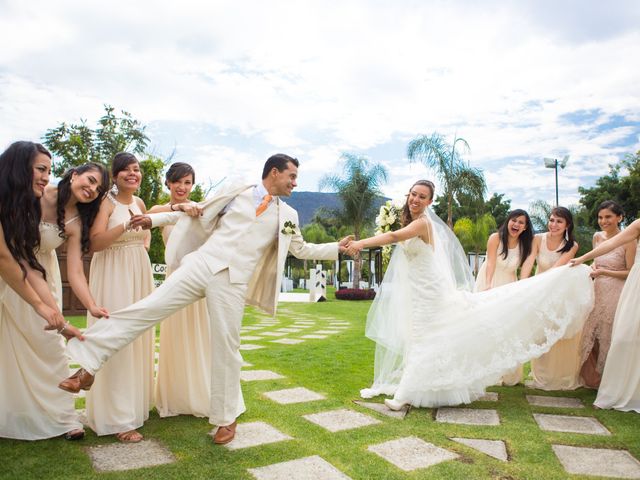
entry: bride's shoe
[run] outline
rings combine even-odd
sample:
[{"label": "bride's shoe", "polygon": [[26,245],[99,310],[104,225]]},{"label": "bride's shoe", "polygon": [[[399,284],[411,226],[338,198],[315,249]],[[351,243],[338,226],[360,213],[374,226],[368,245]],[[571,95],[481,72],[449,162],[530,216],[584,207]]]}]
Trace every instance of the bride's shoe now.
[{"label": "bride's shoe", "polygon": [[386,399],[385,398],[384,403],[390,410],[397,411],[401,410],[405,407],[406,403],[397,401],[394,399]]}]

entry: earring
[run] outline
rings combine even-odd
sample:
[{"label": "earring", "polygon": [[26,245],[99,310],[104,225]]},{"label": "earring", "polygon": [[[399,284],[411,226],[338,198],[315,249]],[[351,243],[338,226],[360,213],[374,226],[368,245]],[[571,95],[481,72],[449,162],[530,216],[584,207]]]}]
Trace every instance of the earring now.
[{"label": "earring", "polygon": [[70,179],[70,184],[74,183],[73,182],[73,178]]},{"label": "earring", "polygon": [[569,239],[569,237],[568,230],[565,230],[565,241],[568,241]]}]

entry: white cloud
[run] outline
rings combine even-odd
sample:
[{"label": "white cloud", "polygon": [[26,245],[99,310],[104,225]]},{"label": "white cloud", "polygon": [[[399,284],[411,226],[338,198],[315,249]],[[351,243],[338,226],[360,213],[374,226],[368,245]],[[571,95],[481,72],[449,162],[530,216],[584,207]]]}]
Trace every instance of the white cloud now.
[{"label": "white cloud", "polygon": [[[117,0],[106,5],[72,0],[53,2],[8,0],[0,6],[0,43],[11,46],[0,51],[0,136],[4,145],[17,138],[37,138],[61,121],[96,120],[105,102],[127,110],[153,129],[152,143],[170,151],[174,144],[181,160],[193,162],[200,178],[219,178],[223,172],[256,178],[266,157],[278,151],[290,152],[302,159],[300,189],[315,190],[322,174],[337,168],[340,152],[384,151],[387,158],[370,158],[388,164],[392,181],[385,191],[389,196],[403,195],[416,177],[432,175],[404,159],[407,138],[437,130],[452,140],[454,133],[469,140],[472,152],[466,157],[476,166],[485,168],[490,191],[505,192],[515,206],[526,206],[531,199],[554,197],[553,174],[540,165],[542,157],[572,155],[568,168],[560,173],[561,198],[576,201],[578,187],[609,171],[607,164],[640,147],[640,84],[633,59],[640,56],[639,8],[637,2],[519,2],[342,2],[136,2]],[[572,121],[571,115],[581,111],[598,113],[582,122]]]}]

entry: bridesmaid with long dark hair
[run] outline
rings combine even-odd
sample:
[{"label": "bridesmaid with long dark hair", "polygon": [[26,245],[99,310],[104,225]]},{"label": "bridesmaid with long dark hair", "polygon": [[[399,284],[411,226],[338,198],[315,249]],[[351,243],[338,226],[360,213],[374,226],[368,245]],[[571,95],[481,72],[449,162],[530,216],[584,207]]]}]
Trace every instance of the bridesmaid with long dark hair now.
[{"label": "bridesmaid with long dark hair", "polygon": [[[504,223],[500,226],[498,231],[490,236],[487,243],[487,259],[482,265],[478,273],[475,287],[476,291],[483,291],[517,281],[517,270],[521,267],[525,270],[531,268],[534,258],[531,254],[533,241],[533,226],[527,211],[520,209],[516,209],[510,212]],[[522,365],[503,377],[502,381],[503,385],[515,385],[521,382],[523,373]]]},{"label": "bridesmaid with long dark hair", "polygon": [[[579,373],[579,349],[581,338],[581,329],[573,337],[560,340],[546,353],[540,357],[531,361],[531,381],[527,381],[527,386],[545,390],[574,390],[581,385]],[[574,223],[572,214],[567,208],[559,206],[552,209],[547,226],[547,232],[538,234],[534,237],[533,252],[537,263],[536,275],[567,264],[575,255],[578,250],[579,246],[574,237]],[[525,271],[521,271],[521,278],[528,277],[531,269]]]}]

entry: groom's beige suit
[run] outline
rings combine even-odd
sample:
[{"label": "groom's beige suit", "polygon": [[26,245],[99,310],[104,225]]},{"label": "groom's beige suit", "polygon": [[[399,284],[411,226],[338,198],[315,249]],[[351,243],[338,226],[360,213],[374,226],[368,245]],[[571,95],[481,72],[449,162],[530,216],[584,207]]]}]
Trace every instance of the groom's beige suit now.
[{"label": "groom's beige suit", "polygon": [[[179,266],[167,280],[149,296],[126,308],[112,313],[109,318],[98,322],[85,332],[85,341],[71,340],[66,348],[70,358],[94,375],[108,358],[149,328],[181,308],[202,298],[206,298],[210,321],[212,362],[211,371],[210,423],[217,425],[229,425],[245,410],[240,385],[241,356],[239,352],[241,323],[245,303],[257,306],[270,314],[275,315],[285,261],[289,251],[298,258],[325,260],[338,259],[338,243],[309,244],[304,241],[297,226],[298,218],[296,211],[275,196],[263,214],[256,216],[253,184],[227,187],[204,203],[202,217],[190,217],[180,212],[150,214],[153,227],[175,224],[166,248],[166,261],[171,267]],[[296,225],[295,232],[291,234],[283,233],[284,224],[288,221]]]}]

